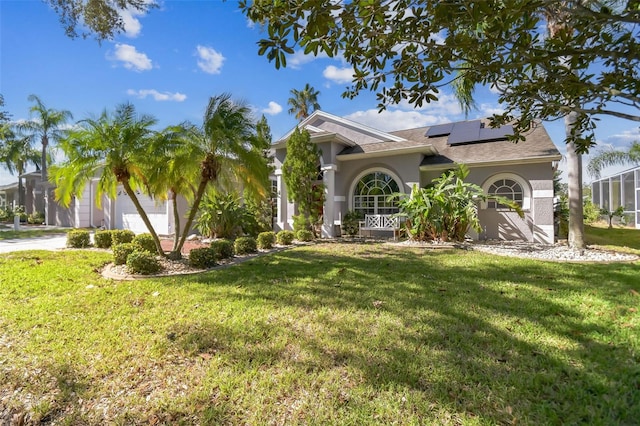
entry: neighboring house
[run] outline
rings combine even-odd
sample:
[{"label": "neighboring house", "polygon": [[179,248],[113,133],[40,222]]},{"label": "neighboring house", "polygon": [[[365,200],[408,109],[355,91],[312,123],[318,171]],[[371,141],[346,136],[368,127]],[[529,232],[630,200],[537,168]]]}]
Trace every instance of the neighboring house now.
[{"label": "neighboring house", "polygon": [[4,208],[8,206],[14,208],[18,203],[18,182],[4,185],[0,185],[0,208]]},{"label": "neighboring house", "polygon": [[[487,193],[510,197],[520,203],[524,212],[524,218],[520,218],[515,212],[502,208],[494,202],[482,203],[478,206],[482,230],[480,234],[472,234],[472,238],[517,240],[554,243],[554,230],[553,177],[556,163],[562,157],[542,125],[538,125],[526,134],[526,140],[516,144],[506,139],[513,131],[510,125],[494,129],[487,127],[488,120],[476,120],[391,132],[384,132],[318,110],[298,125],[310,133],[312,143],[317,144],[321,152],[318,165],[325,191],[322,232],[323,237],[339,236],[342,217],[350,210],[366,214],[393,214],[399,210],[387,197],[393,193],[410,193],[414,185],[424,187],[441,174],[459,164],[465,164],[471,169],[467,181],[480,185]],[[286,156],[286,143],[293,130],[273,145],[277,194],[277,216],[274,226],[276,230],[291,229],[296,208],[287,199],[287,192],[281,169]]]},{"label": "neighboring house", "polygon": [[633,217],[633,222],[636,228],[640,229],[640,166],[623,171],[617,174],[594,181],[591,185],[592,191],[592,200],[595,205],[602,209],[613,211],[623,205],[625,215]]}]

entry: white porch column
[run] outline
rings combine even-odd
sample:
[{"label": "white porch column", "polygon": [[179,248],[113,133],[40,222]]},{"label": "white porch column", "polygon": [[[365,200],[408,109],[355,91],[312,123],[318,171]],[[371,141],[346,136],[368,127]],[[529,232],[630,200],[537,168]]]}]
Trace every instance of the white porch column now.
[{"label": "white porch column", "polygon": [[274,173],[276,177],[277,187],[277,198],[276,205],[277,210],[276,219],[276,225],[277,227],[276,232],[280,230],[285,230],[285,228],[287,217],[286,208],[288,195],[287,194],[286,186],[283,179],[283,173],[282,169],[277,169]]},{"label": "white porch column", "polygon": [[324,208],[322,230],[322,238],[331,238],[335,237],[335,227],[334,223],[335,217],[335,173],[337,170],[337,165],[333,164],[329,164],[322,166],[324,190],[325,199]]}]

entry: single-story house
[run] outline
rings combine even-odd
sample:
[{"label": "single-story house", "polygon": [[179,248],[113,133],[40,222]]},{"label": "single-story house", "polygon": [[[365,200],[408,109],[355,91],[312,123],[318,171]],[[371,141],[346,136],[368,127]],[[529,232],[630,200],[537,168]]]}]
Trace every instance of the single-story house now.
[{"label": "single-story house", "polygon": [[613,211],[622,205],[624,208],[624,215],[632,219],[635,228],[640,229],[640,166],[626,170],[617,174],[602,178],[591,183],[592,193],[592,200],[595,205],[602,209]]},{"label": "single-story house", "polygon": [[[474,120],[389,132],[382,131],[320,111],[315,111],[297,126],[310,132],[311,141],[321,149],[318,164],[325,193],[322,230],[322,237],[333,237],[339,235],[342,218],[349,210],[359,212],[363,215],[388,215],[397,213],[398,209],[387,197],[393,193],[410,193],[413,186],[424,187],[441,174],[459,164],[466,164],[470,171],[467,181],[480,185],[486,193],[510,197],[520,203],[524,212],[524,219],[515,212],[490,202],[478,205],[482,231],[470,237],[478,239],[498,239],[550,243],[554,243],[554,201],[553,180],[555,167],[561,156],[542,124],[537,125],[525,134],[526,139],[516,144],[506,138],[514,131],[509,125],[498,128],[488,128],[488,120]],[[287,151],[287,141],[293,130],[273,144],[277,213],[274,223],[275,230],[292,229],[296,206],[288,201],[282,170]]]}]

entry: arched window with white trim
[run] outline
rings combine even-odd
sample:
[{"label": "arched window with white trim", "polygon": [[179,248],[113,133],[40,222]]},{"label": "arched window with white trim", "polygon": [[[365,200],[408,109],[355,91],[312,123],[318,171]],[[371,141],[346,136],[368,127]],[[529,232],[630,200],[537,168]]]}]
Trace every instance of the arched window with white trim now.
[{"label": "arched window with white trim", "polygon": [[355,185],[352,194],[353,206],[353,210],[359,212],[363,215],[368,214],[396,214],[399,210],[396,201],[388,199],[392,194],[400,192],[398,182],[390,175],[381,171],[373,171],[362,175]]},{"label": "arched window with white trim", "polygon": [[[483,187],[484,192],[489,196],[499,196],[513,201],[520,205],[523,210],[530,210],[531,196],[531,192],[528,184],[524,179],[514,174],[505,173],[496,175],[486,181]],[[509,208],[493,199],[489,199],[483,207],[489,209],[506,209]]]}]

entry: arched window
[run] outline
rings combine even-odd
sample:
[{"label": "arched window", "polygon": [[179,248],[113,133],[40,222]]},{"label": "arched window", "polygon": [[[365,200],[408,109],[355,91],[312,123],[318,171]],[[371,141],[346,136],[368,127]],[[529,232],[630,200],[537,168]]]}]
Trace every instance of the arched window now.
[{"label": "arched window", "polygon": [[380,171],[376,171],[363,175],[354,187],[353,194],[353,209],[363,215],[368,214],[393,214],[399,211],[395,201],[389,200],[389,196],[395,193],[400,192],[398,184],[390,175]]},{"label": "arched window", "polygon": [[[530,191],[528,186],[525,181],[518,176],[510,174],[501,174],[491,178],[483,185],[483,189],[488,196],[500,196],[514,201],[519,204],[522,208],[526,210],[530,208]],[[486,202],[485,208],[494,209],[508,208],[508,207],[496,201],[491,199]]]}]

